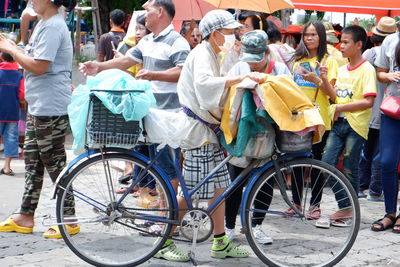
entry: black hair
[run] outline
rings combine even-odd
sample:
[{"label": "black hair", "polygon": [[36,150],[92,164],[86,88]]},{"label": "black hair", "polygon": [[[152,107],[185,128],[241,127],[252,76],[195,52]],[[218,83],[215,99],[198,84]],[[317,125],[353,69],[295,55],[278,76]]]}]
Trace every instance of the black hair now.
[{"label": "black hair", "polygon": [[244,20],[248,17],[252,15],[259,15],[265,17],[269,16],[268,15],[268,14],[257,11],[242,10],[238,17],[238,20]]},{"label": "black hair", "polygon": [[2,52],[3,53],[0,53],[1,56],[4,61],[9,62],[14,62],[14,59],[10,54]]},{"label": "black hair", "polygon": [[241,39],[238,31],[236,31],[234,32],[235,38],[237,41],[241,41]]},{"label": "black hair", "polygon": [[398,32],[399,40],[395,49],[395,61],[398,67],[400,68],[400,32],[399,34]]},{"label": "black hair", "polygon": [[271,21],[269,20],[267,20],[268,26],[267,33],[269,42],[272,43],[276,43],[277,41],[281,41],[281,33],[277,26]]},{"label": "black hair", "polygon": [[167,13],[170,17],[172,19],[174,18],[175,14],[175,6],[172,0],[152,0],[152,1],[154,5],[162,7]]},{"label": "black hair", "polygon": [[385,38],[385,36],[375,35],[377,34],[372,34],[372,37],[371,35],[370,39],[373,44],[381,44]]},{"label": "black hair", "polygon": [[71,11],[76,5],[77,1],[75,0],[51,0],[51,2],[57,7],[65,6],[67,12]]},{"label": "black hair", "polygon": [[359,41],[363,42],[362,43],[362,45],[361,52],[362,52],[365,50],[367,42],[367,35],[366,31],[361,27],[356,25],[352,25],[350,26],[349,26],[344,29],[343,28],[342,34],[349,34],[353,37],[352,38],[355,43]]},{"label": "black hair", "polygon": [[246,18],[246,19],[250,18],[251,19],[251,23],[253,27],[254,30],[262,30],[267,33],[268,27],[267,21],[266,20],[264,16],[260,15],[251,15]]},{"label": "black hair", "polygon": [[115,9],[110,12],[110,20],[113,22],[115,26],[120,26],[124,24],[125,20],[125,12],[120,9]]},{"label": "black hair", "polygon": [[312,25],[314,26],[319,37],[319,41],[317,53],[318,61],[321,62],[323,58],[326,54],[328,54],[327,48],[326,31],[324,25],[319,21],[309,21],[308,23],[304,25],[301,38],[300,43],[292,59],[296,61],[309,56],[309,52],[304,42],[304,35],[307,29]]},{"label": "black hair", "polygon": [[136,23],[140,24],[144,26],[145,26],[146,30],[146,34],[152,33],[151,32],[145,25],[145,14],[140,14],[142,15],[137,16],[136,21]]}]

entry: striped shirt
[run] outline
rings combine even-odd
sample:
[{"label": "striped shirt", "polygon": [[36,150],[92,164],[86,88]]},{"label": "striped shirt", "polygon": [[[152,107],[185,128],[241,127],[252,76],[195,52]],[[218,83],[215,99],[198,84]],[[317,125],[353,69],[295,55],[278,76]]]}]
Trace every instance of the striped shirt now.
[{"label": "striped shirt", "polygon": [[[190,51],[190,47],[187,41],[178,33],[174,31],[172,24],[165,28],[156,38],[153,33],[146,36],[134,47],[127,52],[127,55],[137,62],[143,63],[144,69],[152,71],[162,71],[179,66],[183,66],[187,56]],[[177,94],[177,83],[173,82],[157,81],[152,80],[151,82],[152,90],[157,101],[158,108],[163,109],[174,109],[181,108]]]}]

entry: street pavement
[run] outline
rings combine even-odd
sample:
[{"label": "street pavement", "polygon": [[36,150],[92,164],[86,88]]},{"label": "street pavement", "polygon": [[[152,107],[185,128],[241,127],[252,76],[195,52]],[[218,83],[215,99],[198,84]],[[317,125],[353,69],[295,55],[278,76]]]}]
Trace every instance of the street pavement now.
[{"label": "street pavement", "polygon": [[[41,236],[47,227],[43,225],[43,219],[46,214],[55,217],[55,200],[50,200],[53,187],[48,176],[46,175],[39,206],[35,215],[35,226],[33,234],[0,233],[0,267],[7,266],[47,266],[51,267],[66,266],[90,266],[74,255],[62,240],[47,240]],[[400,266],[400,235],[394,234],[390,230],[378,233],[373,232],[369,229],[371,222],[381,217],[384,213],[384,202],[372,202],[360,198],[361,212],[361,227],[356,241],[352,249],[348,254],[337,266]],[[22,159],[12,160],[12,169],[17,175],[13,177],[0,174],[0,221],[4,220],[18,210],[21,201],[24,184],[24,163]],[[199,266],[236,266],[240,267],[251,266],[259,266],[263,265],[253,252],[248,259],[227,259],[221,260],[211,259],[209,251],[212,243],[208,241],[199,244],[198,243],[196,255]],[[191,263],[171,263],[163,260],[151,259],[142,266],[191,266]],[[240,235],[235,243],[250,249],[244,235]],[[70,138],[67,143],[68,153],[68,160],[74,159],[74,155],[70,149],[71,143]],[[5,163],[0,151],[0,167]],[[184,248],[188,245],[178,243],[179,247]]]}]

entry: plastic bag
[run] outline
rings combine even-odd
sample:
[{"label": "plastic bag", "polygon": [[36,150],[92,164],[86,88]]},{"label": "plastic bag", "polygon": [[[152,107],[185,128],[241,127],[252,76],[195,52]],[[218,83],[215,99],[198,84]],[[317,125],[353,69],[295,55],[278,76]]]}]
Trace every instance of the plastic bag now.
[{"label": "plastic bag", "polygon": [[156,149],[162,149],[166,144],[173,148],[178,148],[185,137],[189,127],[190,127],[188,120],[186,119],[187,115],[182,112],[173,112],[151,108],[149,112],[146,116],[144,120],[144,125],[147,135],[147,140],[152,143],[157,143],[161,144]]},{"label": "plastic bag", "polygon": [[89,103],[89,99],[90,89],[84,85],[80,85],[73,91],[71,99],[71,103],[68,107],[68,113],[70,120],[70,125],[74,138],[73,144],[72,148],[75,154],[79,154],[83,152],[83,150],[85,143],[86,123],[88,111]]},{"label": "plastic bag", "polygon": [[[68,114],[70,119],[70,123],[74,138],[74,142],[72,148],[75,154],[81,154],[85,145],[86,126],[89,108],[89,95],[93,92],[112,113],[117,114],[122,114],[127,121],[131,120],[140,121],[148,112],[151,107],[156,107],[156,101],[151,91],[150,83],[147,81],[141,81],[135,80],[132,76],[125,72],[120,70],[113,69],[101,72],[95,76],[87,78],[87,84],[78,86],[72,94],[71,103],[68,107]],[[128,90],[140,90],[145,92],[124,92]],[[106,90],[108,91],[90,91],[94,89],[97,90]],[[120,91],[117,95],[111,91]]]}]

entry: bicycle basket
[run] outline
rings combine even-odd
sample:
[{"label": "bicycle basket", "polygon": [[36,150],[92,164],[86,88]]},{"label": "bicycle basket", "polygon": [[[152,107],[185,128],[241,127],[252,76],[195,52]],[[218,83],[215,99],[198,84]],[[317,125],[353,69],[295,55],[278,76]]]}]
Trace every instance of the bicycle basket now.
[{"label": "bicycle basket", "polygon": [[92,109],[92,118],[88,126],[87,132],[88,134],[90,144],[111,145],[135,145],[138,141],[138,139],[142,131],[139,121],[126,121],[122,114],[114,114],[105,107],[101,101],[93,94],[91,94],[90,98]]}]

